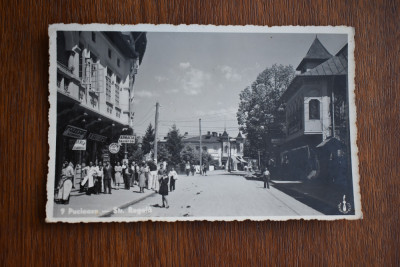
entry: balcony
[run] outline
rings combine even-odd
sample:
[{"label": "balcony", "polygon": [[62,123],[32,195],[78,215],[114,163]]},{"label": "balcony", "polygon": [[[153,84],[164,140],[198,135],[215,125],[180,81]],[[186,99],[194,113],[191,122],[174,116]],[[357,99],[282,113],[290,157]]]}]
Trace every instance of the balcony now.
[{"label": "balcony", "polygon": [[80,84],[81,82],[80,78],[74,74],[73,75],[73,71],[71,70],[66,66],[62,63],[58,61],[57,62],[57,70],[66,77],[70,79],[75,81],[76,83]]}]

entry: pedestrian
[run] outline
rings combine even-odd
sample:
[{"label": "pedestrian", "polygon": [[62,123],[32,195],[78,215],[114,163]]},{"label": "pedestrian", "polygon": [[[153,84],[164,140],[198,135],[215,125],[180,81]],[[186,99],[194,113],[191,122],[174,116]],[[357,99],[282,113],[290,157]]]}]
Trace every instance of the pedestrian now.
[{"label": "pedestrian", "polygon": [[132,162],[130,167],[130,171],[131,175],[130,176],[130,187],[133,187],[134,186],[135,176],[135,162]]},{"label": "pedestrian", "polygon": [[64,204],[69,204],[70,193],[72,189],[72,180],[74,175],[74,171],[72,162],[71,161],[68,165],[68,162],[64,162],[60,181],[56,190],[55,202],[57,203]]},{"label": "pedestrian", "polygon": [[124,186],[125,189],[128,190],[130,189],[130,174],[128,164],[126,161],[123,161],[122,167],[122,171]]},{"label": "pedestrian", "polygon": [[142,163],[140,167],[139,174],[139,181],[140,193],[144,193],[144,189],[146,186],[146,168],[145,163]]},{"label": "pedestrian", "polygon": [[269,189],[270,187],[269,185],[270,173],[266,167],[263,172],[264,188],[268,187],[267,188]]},{"label": "pedestrian", "polygon": [[147,165],[148,170],[147,173],[147,189],[149,190],[153,188],[153,179],[154,179],[152,171],[150,170],[150,166]]},{"label": "pedestrian", "polygon": [[97,175],[96,168],[93,164],[93,162],[91,162],[90,161],[89,166],[85,167],[86,175],[84,179],[83,180],[82,179],[81,186],[85,186],[86,182],[88,188],[86,194],[88,195],[92,195],[90,194],[94,193],[94,176],[96,176]]},{"label": "pedestrian", "polygon": [[203,175],[206,176],[207,174],[207,166],[204,162],[203,167]]},{"label": "pedestrian", "polygon": [[176,182],[178,176],[174,168],[172,167],[170,172],[169,172],[168,176],[170,179],[170,190],[171,192],[175,190],[175,186]]},{"label": "pedestrian", "polygon": [[168,184],[169,180],[168,176],[164,170],[160,168],[161,175],[160,178],[160,186],[159,193],[162,197],[162,207],[166,207],[168,210],[169,206],[168,201],[166,196],[168,195]]},{"label": "pedestrian", "polygon": [[165,171],[164,170],[163,165],[161,162],[157,171],[157,174],[154,179],[155,181],[154,189],[156,193],[157,192],[158,192],[160,188],[160,181]]},{"label": "pedestrian", "polygon": [[102,162],[99,162],[99,163],[96,170],[97,174],[96,179],[95,194],[100,194],[102,192],[103,184],[103,166]]},{"label": "pedestrian", "polygon": [[188,160],[185,166],[186,175],[189,176],[191,168],[190,162]]},{"label": "pedestrian", "polygon": [[108,190],[108,194],[111,194],[111,189],[112,171],[112,167],[109,162],[108,162],[104,164],[103,173],[104,192],[106,195]]},{"label": "pedestrian", "polygon": [[121,167],[120,162],[117,162],[117,166],[115,166],[115,176],[116,190],[119,190],[120,184],[124,183],[123,182],[122,171],[122,165]]},{"label": "pedestrian", "polygon": [[190,167],[190,171],[192,175],[193,177],[195,173],[195,167],[192,163]]},{"label": "pedestrian", "polygon": [[139,180],[139,170],[140,168],[138,164],[136,162],[135,165],[135,174],[134,172],[135,177],[134,180],[135,178],[135,183],[138,184]]}]

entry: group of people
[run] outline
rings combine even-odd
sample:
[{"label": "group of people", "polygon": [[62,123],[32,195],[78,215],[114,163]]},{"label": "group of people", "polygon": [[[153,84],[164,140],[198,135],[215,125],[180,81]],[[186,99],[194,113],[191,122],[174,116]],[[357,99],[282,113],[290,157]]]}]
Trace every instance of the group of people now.
[{"label": "group of people", "polygon": [[[185,171],[187,176],[188,176],[191,174],[193,177],[196,171],[196,170],[195,166],[188,161],[185,165]],[[207,171],[208,169],[207,164],[204,163],[204,164],[200,166],[200,174],[205,176],[207,175]]]},{"label": "group of people", "polygon": [[[152,171],[147,163],[143,162],[140,164],[133,162],[129,164],[124,160],[121,165],[118,161],[113,168],[109,162],[101,163],[97,164],[90,161],[88,166],[82,166],[81,171],[80,192],[88,195],[104,193],[105,194],[112,194],[112,189],[116,190],[123,189],[129,190],[133,186],[138,185],[140,193],[144,193],[145,189],[157,191],[162,197],[162,203],[163,207],[169,207],[167,199],[168,192],[174,191],[176,187],[176,181],[178,177],[177,173],[173,167],[167,172],[165,164],[161,163],[158,170]],[[71,191],[74,188],[75,172],[73,163],[65,161],[63,165],[61,176],[55,191],[55,202],[61,204],[68,204]]]}]

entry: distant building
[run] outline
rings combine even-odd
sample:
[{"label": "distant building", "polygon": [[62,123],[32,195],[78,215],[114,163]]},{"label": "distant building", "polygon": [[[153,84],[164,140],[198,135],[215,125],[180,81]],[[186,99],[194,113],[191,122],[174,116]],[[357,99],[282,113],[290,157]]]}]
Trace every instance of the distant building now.
[{"label": "distant building", "polygon": [[[57,175],[61,170],[61,165],[64,160],[71,161],[75,164],[110,160],[110,155],[108,151],[108,145],[113,142],[117,142],[119,135],[124,132],[128,133],[133,117],[133,86],[138,68],[141,63],[146,47],[146,33],[136,32],[125,33],[119,32],[64,31],[57,31],[57,147],[56,151],[57,169]],[[86,149],[82,151],[74,150],[74,145],[78,139],[86,140]]]},{"label": "distant building", "polygon": [[[228,163],[230,157],[230,161],[232,170],[236,170],[241,169],[246,162],[243,158],[244,139],[239,131],[239,133],[236,138],[229,137],[225,130],[223,134],[219,134],[216,132],[212,132],[208,131],[206,135],[202,135],[202,151],[207,151],[218,164],[219,168],[220,167],[224,166],[227,170],[229,166]],[[184,138],[183,141],[184,145],[190,147],[196,151],[200,151],[200,139],[198,135],[194,137]]]},{"label": "distant building", "polygon": [[280,160],[286,169],[293,171],[286,174],[302,178],[315,176],[324,173],[324,169],[327,163],[323,151],[325,146],[334,145],[334,149],[329,148],[329,161],[335,159],[348,141],[348,126],[347,75],[348,69],[347,44],[336,55],[332,56],[316,37],[309,50],[296,69],[299,73],[292,81],[282,96],[281,101],[285,104],[286,114],[286,138],[280,146]]}]

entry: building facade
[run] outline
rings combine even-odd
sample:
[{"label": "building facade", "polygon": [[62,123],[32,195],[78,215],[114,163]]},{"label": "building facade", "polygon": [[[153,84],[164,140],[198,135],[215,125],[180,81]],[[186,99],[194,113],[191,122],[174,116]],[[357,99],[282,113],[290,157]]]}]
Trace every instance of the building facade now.
[{"label": "building facade", "polygon": [[[133,101],[134,94],[133,87],[138,68],[141,63],[147,45],[146,33],[138,32],[105,32],[75,31],[58,31],[57,36],[57,122],[56,177],[58,177],[61,170],[62,161],[71,161],[76,165],[81,166],[90,162],[109,161],[111,156],[108,150],[109,143],[117,142],[120,134],[132,134],[133,106]],[[84,150],[74,150],[78,140],[86,145]]]},{"label": "building facade", "polygon": [[344,180],[343,175],[334,175],[329,171],[339,162],[343,161],[343,151],[350,148],[348,127],[347,74],[348,65],[346,44],[336,55],[331,55],[316,37],[306,55],[297,68],[298,73],[282,96],[281,101],[285,104],[286,116],[286,137],[280,148],[280,161],[287,177],[300,178],[310,178],[322,177],[329,180]]},{"label": "building facade", "polygon": [[[223,134],[219,134],[216,132],[207,132],[207,134],[203,135],[201,141],[202,151],[207,151],[211,156],[215,162],[218,162],[218,167],[224,167],[227,171],[230,167],[231,170],[236,170],[243,169],[244,165],[246,162],[243,158],[244,139],[239,131],[239,133],[236,138],[229,137],[228,133],[224,130]],[[185,138],[182,140],[185,147],[189,146],[195,151],[200,151],[200,140],[199,136],[194,136],[196,137]]]}]

